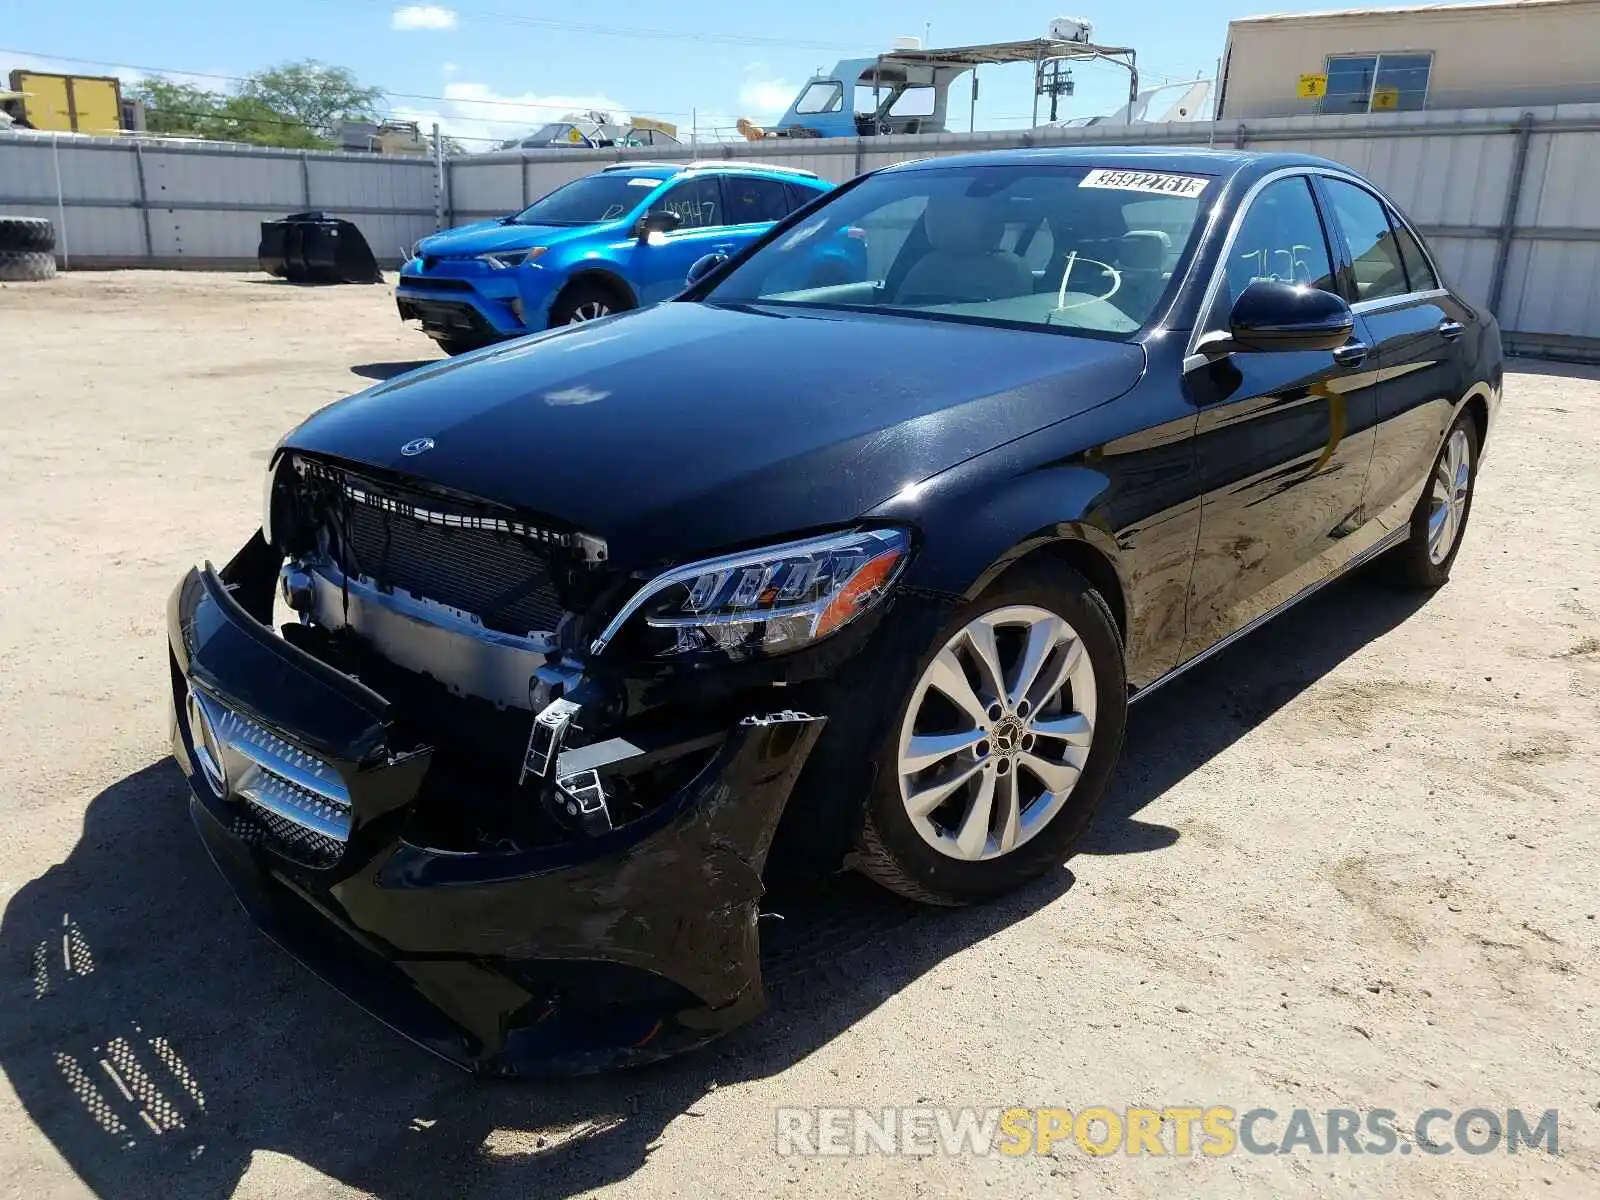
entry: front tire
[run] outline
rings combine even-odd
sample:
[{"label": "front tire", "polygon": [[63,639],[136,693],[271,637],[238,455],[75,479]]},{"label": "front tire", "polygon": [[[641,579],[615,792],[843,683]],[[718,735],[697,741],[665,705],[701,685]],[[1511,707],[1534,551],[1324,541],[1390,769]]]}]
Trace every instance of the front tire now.
[{"label": "front tire", "polygon": [[551,328],[572,324],[584,323],[630,309],[632,305],[620,297],[614,290],[596,282],[581,280],[568,285],[558,296],[551,309],[549,323]]},{"label": "front tire", "polygon": [[465,338],[442,337],[434,339],[441,350],[448,356],[458,356],[484,347],[492,343],[487,341]]},{"label": "front tire", "polygon": [[980,597],[959,607],[919,661],[911,689],[879,750],[879,766],[853,861],[857,869],[892,891],[927,904],[958,905],[990,899],[1024,885],[1067,857],[1091,820],[1119,757],[1126,723],[1127,688],[1121,636],[1102,596],[1079,574],[1057,564],[1038,564],[1010,572]]},{"label": "front tire", "polygon": [[1446,437],[1423,492],[1412,515],[1409,539],[1385,556],[1381,564],[1386,575],[1400,586],[1430,590],[1447,583],[1466,529],[1475,490],[1480,450],[1476,424],[1468,412],[1459,416]]}]

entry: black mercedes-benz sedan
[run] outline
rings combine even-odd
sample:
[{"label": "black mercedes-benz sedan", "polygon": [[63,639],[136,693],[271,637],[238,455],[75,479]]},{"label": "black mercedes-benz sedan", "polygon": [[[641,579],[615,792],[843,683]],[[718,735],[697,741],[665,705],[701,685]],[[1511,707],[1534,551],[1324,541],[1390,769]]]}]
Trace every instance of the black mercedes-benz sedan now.
[{"label": "black mercedes-benz sedan", "polygon": [[[1404,585],[1441,586],[1459,551],[1502,386],[1497,323],[1453,290],[1418,231],[1380,190],[1329,160],[1224,152],[1087,149],[992,153],[900,164],[859,178],[801,209],[733,259],[704,258],[677,300],[433,364],[326,407],[286,436],[270,459],[261,530],[222,568],[191,571],[169,602],[174,748],[204,843],[244,903],[279,943],[391,1025],[457,1063],[496,1074],[593,1069],[656,1057],[701,1043],[761,1010],[757,910],[774,869],[856,869],[902,895],[945,906],[980,901],[1021,885],[1072,853],[1117,765],[1129,704],[1346,571],[1370,560]],[[865,278],[840,278],[830,247],[843,237],[864,242]]]}]

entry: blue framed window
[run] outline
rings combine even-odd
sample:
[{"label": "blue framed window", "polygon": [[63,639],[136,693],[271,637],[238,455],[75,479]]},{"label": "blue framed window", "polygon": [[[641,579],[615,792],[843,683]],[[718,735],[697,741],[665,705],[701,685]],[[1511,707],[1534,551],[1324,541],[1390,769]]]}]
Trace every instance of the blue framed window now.
[{"label": "blue framed window", "polygon": [[1429,51],[1400,53],[1362,54],[1329,56],[1326,61],[1327,86],[1320,110],[1327,113],[1355,113],[1420,110],[1425,107],[1431,73],[1432,55]]}]

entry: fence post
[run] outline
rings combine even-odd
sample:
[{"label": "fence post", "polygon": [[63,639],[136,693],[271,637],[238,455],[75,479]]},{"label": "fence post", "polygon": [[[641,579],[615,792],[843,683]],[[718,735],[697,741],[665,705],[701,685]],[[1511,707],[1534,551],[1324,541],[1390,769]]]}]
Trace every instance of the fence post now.
[{"label": "fence post", "polygon": [[864,160],[864,139],[858,134],[855,140],[854,159],[854,174],[858,175],[862,173]]},{"label": "fence post", "polygon": [[1240,122],[1237,128],[1234,144],[1234,149],[1242,149],[1246,146],[1247,138],[1247,129],[1244,123]]},{"label": "fence post", "polygon": [[528,160],[525,152],[518,157],[522,208],[526,209],[530,203],[528,172]]},{"label": "fence post", "polygon": [[436,231],[443,229],[446,209],[445,193],[446,183],[446,169],[439,123],[435,122],[432,127],[435,173],[435,205]]},{"label": "fence post", "polygon": [[145,257],[153,260],[154,256],[152,227],[148,197],[147,179],[141,143],[134,140],[134,145],[138,191],[138,200],[142,223]]},{"label": "fence post", "polygon": [[57,196],[58,219],[63,268],[70,269],[70,247],[65,217],[64,200],[59,154],[59,136],[52,132],[52,149]]},{"label": "fence post", "polygon": [[1527,160],[1534,120],[1532,112],[1525,112],[1518,122],[1514,152],[1501,224],[1498,231],[1496,253],[1487,302],[1489,310],[1498,318],[1500,310],[1525,177]]},{"label": "fence post", "polygon": [[309,212],[312,202],[308,152],[302,150],[299,155],[303,209]]}]

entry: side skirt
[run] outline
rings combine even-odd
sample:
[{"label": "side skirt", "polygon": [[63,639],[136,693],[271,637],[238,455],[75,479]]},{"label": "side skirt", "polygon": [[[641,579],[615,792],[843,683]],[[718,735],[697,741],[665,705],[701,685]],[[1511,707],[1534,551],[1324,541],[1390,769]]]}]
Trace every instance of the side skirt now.
[{"label": "side skirt", "polygon": [[1261,615],[1131,695],[1128,703],[1134,704],[1192,668],[1204,662],[1317,592],[1405,541],[1410,534],[1410,526],[1407,522],[1349,561],[1337,571],[1303,588],[1277,607]]}]

